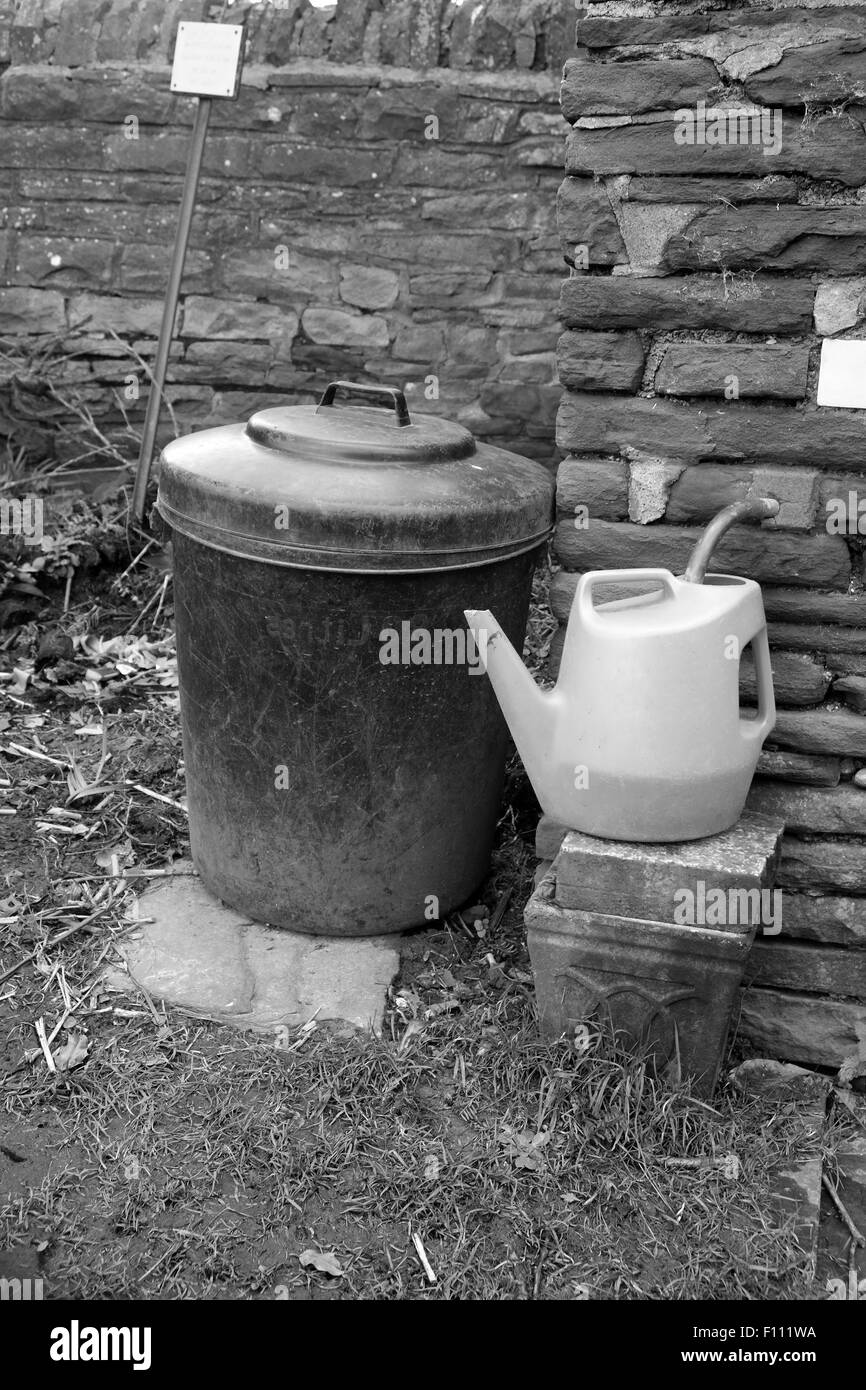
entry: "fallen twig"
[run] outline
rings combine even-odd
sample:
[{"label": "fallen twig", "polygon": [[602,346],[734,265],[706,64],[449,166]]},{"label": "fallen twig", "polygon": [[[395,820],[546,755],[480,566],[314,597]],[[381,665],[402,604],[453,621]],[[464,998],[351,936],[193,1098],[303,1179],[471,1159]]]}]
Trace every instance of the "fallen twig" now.
[{"label": "fallen twig", "polygon": [[837,1191],[826,1174],[822,1174],[822,1183],[830,1196],[839,1214],[851,1235],[852,1241],[856,1246],[866,1246],[866,1239],[853,1222]]}]

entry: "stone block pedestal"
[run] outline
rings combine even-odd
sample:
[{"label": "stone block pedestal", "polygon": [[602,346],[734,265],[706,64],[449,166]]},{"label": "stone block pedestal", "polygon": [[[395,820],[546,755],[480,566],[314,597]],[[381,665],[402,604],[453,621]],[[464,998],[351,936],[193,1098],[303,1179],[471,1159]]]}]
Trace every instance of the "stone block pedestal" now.
[{"label": "stone block pedestal", "polygon": [[[761,890],[771,890],[783,825],[757,815],[744,818],[728,833],[685,844],[641,844],[599,840],[543,822],[539,829],[540,846],[554,853],[527,906],[525,917],[542,1031],[551,1037],[571,1033],[581,1024],[609,1024],[623,1046],[648,1048],[659,1072],[690,1075],[697,1093],[711,1094],[722,1060],[734,1001],[759,920]],[[701,922],[701,904],[715,903],[711,927]],[[693,901],[696,920],[683,923],[681,905]]]}]

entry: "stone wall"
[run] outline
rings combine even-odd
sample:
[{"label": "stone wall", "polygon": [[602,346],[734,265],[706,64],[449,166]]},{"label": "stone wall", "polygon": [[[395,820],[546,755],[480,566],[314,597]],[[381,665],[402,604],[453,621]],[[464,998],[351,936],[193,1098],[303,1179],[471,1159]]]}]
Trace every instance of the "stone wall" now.
[{"label": "stone wall", "polygon": [[[765,4],[586,4],[578,17],[576,54],[568,62],[562,93],[563,113],[572,126],[557,213],[563,251],[572,268],[561,297],[559,445],[568,453],[559,470],[556,551],[563,566],[550,591],[554,613],[565,623],[579,570],[652,564],[680,572],[702,524],[724,505],[753,493],[775,496],[782,506],[776,522],[733,530],[719,548],[714,568],[752,576],[763,584],[780,715],[751,797],[751,808],[783,817],[787,827],[779,886],[784,890],[782,936],[760,940],[752,956],[753,987],[744,994],[740,1028],[752,1048],[797,1061],[834,1064],[866,1044],[866,607],[863,552],[866,529],[866,417],[861,411],[820,408],[815,403],[821,339],[866,335],[866,6],[785,3]],[[757,124],[728,116],[744,109],[759,113]],[[841,528],[832,525],[841,500],[848,518]]]},{"label": "stone wall", "polygon": [[[181,430],[245,418],[263,402],[313,400],[330,378],[343,377],[405,386],[410,406],[458,418],[482,436],[551,462],[554,458],[556,304],[564,267],[552,216],[566,130],[558,107],[558,81],[574,15],[569,0],[491,0],[469,6],[438,0],[347,0],[325,10],[302,0],[250,0],[225,11],[227,21],[246,17],[248,41],[243,90],[238,102],[214,102],[166,393]],[[80,438],[60,438],[64,409],[45,395],[43,371],[28,375],[20,356],[54,338],[58,352],[77,355],[50,369],[61,396],[71,387],[109,440],[123,438],[123,413],[140,422],[155,345],[195,102],[169,95],[170,52],[179,19],[218,19],[224,7],[197,0],[0,0],[0,286],[0,335],[16,340],[15,373],[0,357],[0,434],[35,457],[80,451]],[[166,415],[160,438],[173,433]]]}]

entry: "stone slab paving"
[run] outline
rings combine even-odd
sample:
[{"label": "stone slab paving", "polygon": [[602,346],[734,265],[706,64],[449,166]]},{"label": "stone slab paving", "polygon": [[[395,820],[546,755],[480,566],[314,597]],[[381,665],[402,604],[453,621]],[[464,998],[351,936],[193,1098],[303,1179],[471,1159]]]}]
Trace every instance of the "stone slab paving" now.
[{"label": "stone slab paving", "polygon": [[732,1082],[741,1093],[796,1106],[802,1129],[802,1138],[789,1162],[777,1165],[771,1177],[772,1195],[781,1213],[792,1217],[800,1246],[808,1254],[810,1273],[816,1268],[822,1193],[822,1169],[821,1146],[831,1081],[826,1077],[798,1066],[767,1059],[751,1059],[740,1064],[731,1074]]},{"label": "stone slab paving", "polygon": [[[396,937],[328,938],[298,934],[257,924],[220,902],[207,891],[189,861],[177,861],[174,874],[149,886],[136,901],[134,920],[141,920],[141,927],[124,938],[122,948],[129,976],[156,998],[194,1015],[259,1031],[300,1026],[312,1018],[345,1021],[359,1028],[380,1031],[387,989],[399,969],[400,957]],[[122,988],[126,975],[115,971],[108,982]]]}]

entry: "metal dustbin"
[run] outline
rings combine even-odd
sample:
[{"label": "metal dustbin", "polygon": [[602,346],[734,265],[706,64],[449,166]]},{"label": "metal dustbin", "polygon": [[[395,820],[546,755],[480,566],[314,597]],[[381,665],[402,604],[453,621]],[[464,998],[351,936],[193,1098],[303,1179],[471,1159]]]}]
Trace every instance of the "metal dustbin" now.
[{"label": "metal dustbin", "polygon": [[488,872],[504,772],[508,733],[463,616],[463,608],[492,609],[518,650],[524,639],[534,564],[552,525],[554,482],[541,464],[476,441],[464,427],[436,416],[409,413],[401,391],[339,382],[329,385],[319,404],[262,410],[244,424],[201,431],[168,444],[162,455],[157,510],[172,531],[181,708],[192,856],[207,888],[254,921],[325,936],[382,934],[430,922],[465,901]]}]

